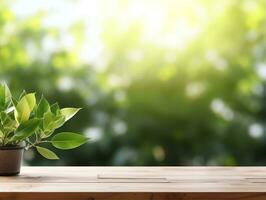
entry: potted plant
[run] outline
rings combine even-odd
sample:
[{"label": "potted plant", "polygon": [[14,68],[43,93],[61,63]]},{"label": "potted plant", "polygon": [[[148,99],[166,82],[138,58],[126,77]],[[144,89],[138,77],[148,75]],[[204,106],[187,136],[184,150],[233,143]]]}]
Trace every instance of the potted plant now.
[{"label": "potted plant", "polygon": [[10,91],[6,84],[0,84],[0,175],[14,175],[19,174],[20,171],[21,161],[24,149],[27,150],[31,148],[35,148],[39,154],[48,159],[59,159],[55,153],[48,149],[42,146],[44,143],[48,143],[56,148],[66,150],[75,148],[87,142],[88,138],[87,138],[80,134],[69,132],[63,132],[54,134],[55,130],[63,125],[67,121],[73,117],[80,109],[78,108],[63,108],[61,109],[57,103],[50,105],[46,99],[42,96],[39,102],[36,102],[36,98],[34,93],[29,93],[23,92],[17,100],[12,96]]}]

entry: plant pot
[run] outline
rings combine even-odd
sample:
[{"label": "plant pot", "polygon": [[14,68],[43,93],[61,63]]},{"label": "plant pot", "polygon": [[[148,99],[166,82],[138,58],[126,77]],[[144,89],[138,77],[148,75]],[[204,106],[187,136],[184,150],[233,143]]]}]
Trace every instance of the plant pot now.
[{"label": "plant pot", "polygon": [[22,144],[23,145],[11,146],[0,146],[0,176],[9,176],[16,175],[20,173],[21,163],[24,149],[24,145]]}]

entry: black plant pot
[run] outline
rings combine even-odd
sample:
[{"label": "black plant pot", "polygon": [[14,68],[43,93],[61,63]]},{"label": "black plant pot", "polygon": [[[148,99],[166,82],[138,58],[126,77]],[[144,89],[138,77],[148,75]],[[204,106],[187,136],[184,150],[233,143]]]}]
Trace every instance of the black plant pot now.
[{"label": "black plant pot", "polygon": [[20,172],[22,158],[24,149],[24,145],[18,145],[16,146],[5,146],[1,147],[0,145],[0,176],[7,176],[18,175]]}]

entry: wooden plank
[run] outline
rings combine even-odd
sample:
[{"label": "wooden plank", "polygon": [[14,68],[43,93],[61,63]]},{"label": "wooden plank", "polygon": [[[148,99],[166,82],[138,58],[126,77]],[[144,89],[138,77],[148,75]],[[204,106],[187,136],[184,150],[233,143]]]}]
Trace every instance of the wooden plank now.
[{"label": "wooden plank", "polygon": [[31,200],[48,200],[46,199],[53,200],[215,200],[266,200],[266,193],[0,193],[0,199],[3,200],[7,199],[26,200],[24,199]]},{"label": "wooden plank", "polygon": [[145,199],[165,199],[169,200],[173,199],[192,200],[229,199],[266,200],[266,167],[23,167],[19,176],[7,177],[0,177],[0,199],[61,199],[85,199],[89,200],[108,199]]}]

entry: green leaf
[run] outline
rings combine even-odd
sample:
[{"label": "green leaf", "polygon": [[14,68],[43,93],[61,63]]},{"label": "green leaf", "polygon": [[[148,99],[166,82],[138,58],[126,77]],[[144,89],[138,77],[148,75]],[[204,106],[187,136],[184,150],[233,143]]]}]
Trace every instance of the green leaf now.
[{"label": "green leaf", "polygon": [[12,97],[11,100],[14,106],[16,106],[18,104],[18,100],[16,98]]},{"label": "green leaf", "polygon": [[11,141],[15,141],[18,142],[23,140],[31,136],[37,129],[40,123],[40,119],[32,119],[30,120],[29,120],[21,124],[20,125],[17,130],[16,132],[11,139]]},{"label": "green leaf", "polygon": [[87,140],[89,139],[84,136],[76,133],[66,132],[61,132],[63,133],[59,133],[52,138],[51,142],[53,146],[59,149],[72,149],[77,147],[87,142]]},{"label": "green leaf", "polygon": [[2,83],[0,86],[0,110],[4,110],[5,106],[5,87]]},{"label": "green leaf", "polygon": [[19,100],[23,99],[21,98],[23,97],[27,94],[25,90],[23,90],[19,97]]},{"label": "green leaf", "polygon": [[5,100],[6,104],[12,101],[12,95],[9,88],[8,88],[7,84],[4,84],[5,88]]},{"label": "green leaf", "polygon": [[0,129],[0,137],[1,139],[4,135],[2,131]]},{"label": "green leaf", "polygon": [[51,112],[48,112],[44,114],[43,121],[41,128],[43,131],[43,133],[41,137],[44,138],[49,137],[54,131],[56,129],[60,127],[64,124],[65,120],[65,117],[62,115],[56,115]]},{"label": "green leaf", "polygon": [[65,119],[66,118],[62,115],[57,116],[50,112],[44,114],[43,123],[43,129],[46,130],[52,130],[58,128],[64,124]]},{"label": "green leaf", "polygon": [[53,160],[59,159],[59,158],[55,153],[48,149],[43,147],[37,146],[36,147],[37,151],[44,157],[48,159]]},{"label": "green leaf", "polygon": [[9,89],[7,85],[5,84],[0,84],[0,110],[4,110],[9,104],[11,100],[11,94]]},{"label": "green leaf", "polygon": [[55,115],[52,113],[50,112],[48,112],[44,114],[43,121],[43,127],[44,131],[45,129],[49,129],[48,128],[51,122],[52,123],[54,121]]},{"label": "green leaf", "polygon": [[50,106],[48,101],[42,96],[42,97],[38,105],[36,112],[36,117],[41,118],[42,118],[45,113],[50,112]]},{"label": "green leaf", "polygon": [[65,108],[61,109],[61,114],[65,116],[65,121],[67,121],[73,117],[81,108]]},{"label": "green leaf", "polygon": [[60,108],[58,104],[59,103],[53,103],[55,104],[51,105],[51,112],[56,115],[62,114],[61,113]]},{"label": "green leaf", "polygon": [[0,114],[0,118],[2,126],[2,130],[5,135],[7,135],[11,132],[15,131],[18,125],[17,121],[13,119],[6,113],[2,111]]},{"label": "green leaf", "polygon": [[15,113],[15,119],[19,122],[24,122],[28,120],[33,109],[36,104],[36,100],[35,95],[33,92],[22,97],[19,101],[16,106]]}]

